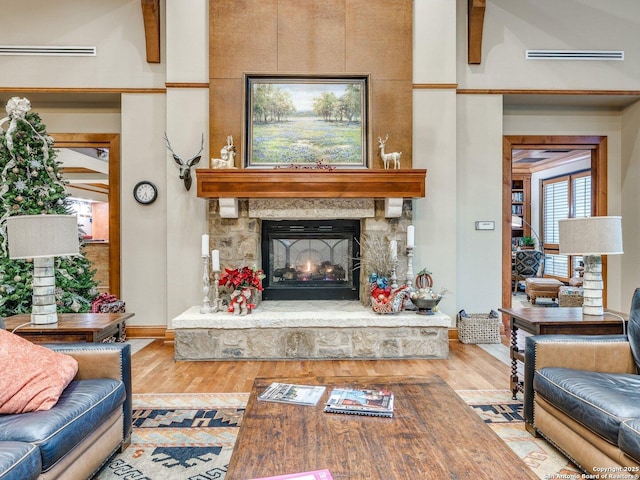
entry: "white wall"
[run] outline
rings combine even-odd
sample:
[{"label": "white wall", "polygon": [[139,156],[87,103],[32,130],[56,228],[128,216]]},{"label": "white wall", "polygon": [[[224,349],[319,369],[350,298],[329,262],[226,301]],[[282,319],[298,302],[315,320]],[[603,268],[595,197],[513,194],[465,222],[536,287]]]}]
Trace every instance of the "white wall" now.
[{"label": "white wall", "polygon": [[627,305],[636,289],[640,287],[640,227],[640,101],[622,112],[622,128],[621,177],[619,187],[622,191],[621,200],[622,204],[621,209],[623,230],[624,252],[622,256],[622,275],[620,293],[620,301],[621,305]]},{"label": "white wall", "polygon": [[[632,0],[562,0],[487,0],[484,22],[482,50],[482,63],[478,65],[467,65],[466,43],[458,42],[458,82],[461,88],[518,89],[522,88],[559,90],[570,89],[640,90],[640,44],[637,40],[637,33],[640,29],[640,2]],[[625,50],[625,61],[581,61],[525,60],[526,49],[566,49]],[[466,20],[467,0],[458,0],[459,38],[466,38]]]},{"label": "white wall", "polygon": [[70,46],[97,46],[97,55],[92,57],[34,56],[0,56],[1,85],[24,87],[61,87],[84,88],[109,87],[113,88],[134,87],[156,88],[165,86],[165,69],[163,64],[150,64],[146,62],[146,48],[140,0],[115,0],[86,2],[82,0],[58,0],[54,2],[43,2],[39,0],[0,0],[0,41],[3,45]]},{"label": "white wall", "polygon": [[[427,168],[426,185],[426,197],[413,202],[414,223],[416,230],[416,246],[414,250],[413,267],[415,274],[425,267],[431,271],[434,279],[434,288],[438,291],[444,287],[454,293],[445,297],[439,306],[441,310],[451,315],[454,322],[458,288],[456,266],[456,181],[456,95],[454,89],[426,89],[413,89],[413,168]],[[414,3],[414,33],[413,72],[414,84],[454,84],[456,75],[455,52],[457,39],[455,28],[456,14],[455,3],[448,0],[425,0]]]},{"label": "white wall", "polygon": [[[167,224],[166,217],[170,204],[167,184],[166,155],[162,137],[165,126],[166,99],[164,95],[128,94],[122,97],[121,178],[121,298],[126,301],[128,311],[135,313],[129,325],[164,325],[167,317],[167,287],[165,281],[168,269],[165,257]],[[141,205],[134,200],[132,193],[135,184],[142,180],[151,180],[159,189],[158,199],[150,205]]]},{"label": "white wall", "polygon": [[[456,176],[457,182],[457,306],[469,312],[486,312],[501,307],[502,254],[502,97],[498,95],[458,95],[457,115],[458,119],[457,140],[457,150],[458,160]],[[495,230],[475,230],[475,221],[495,221]]]}]

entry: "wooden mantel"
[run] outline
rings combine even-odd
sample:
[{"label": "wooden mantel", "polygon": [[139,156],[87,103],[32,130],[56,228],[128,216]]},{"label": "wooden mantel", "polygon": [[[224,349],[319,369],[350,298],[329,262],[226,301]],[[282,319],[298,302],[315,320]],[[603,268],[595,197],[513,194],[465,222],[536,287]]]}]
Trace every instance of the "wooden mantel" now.
[{"label": "wooden mantel", "polygon": [[330,171],[317,170],[251,169],[197,169],[197,196],[204,198],[415,198],[424,197],[426,193],[426,169],[391,170],[341,169]]}]

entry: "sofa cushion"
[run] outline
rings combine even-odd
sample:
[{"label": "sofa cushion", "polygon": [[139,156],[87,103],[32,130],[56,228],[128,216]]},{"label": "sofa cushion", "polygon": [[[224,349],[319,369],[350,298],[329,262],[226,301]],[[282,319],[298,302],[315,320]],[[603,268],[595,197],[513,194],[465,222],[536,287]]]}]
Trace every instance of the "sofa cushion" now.
[{"label": "sofa cushion", "polygon": [[635,363],[639,373],[640,373],[640,287],[635,290],[633,297],[628,325],[628,337]]},{"label": "sofa cushion", "polygon": [[0,389],[0,414],[24,413],[39,410],[46,410],[55,405],[62,391],[76,375],[78,368],[78,362],[72,357],[35,344],[5,330],[0,330]]},{"label": "sofa cushion", "polygon": [[618,446],[623,452],[637,461],[640,462],[640,418],[636,418],[634,419],[628,420],[622,423],[619,436]]},{"label": "sofa cushion", "polygon": [[0,440],[13,440],[33,443],[40,448],[43,472],[47,470],[88,435],[116,409],[120,408],[125,399],[125,386],[121,381],[109,379],[88,379],[72,381],[63,392],[55,407],[46,411],[40,411],[16,415],[0,416]]},{"label": "sofa cushion", "polygon": [[0,442],[0,480],[30,480],[37,479],[41,470],[41,459],[39,450],[35,445],[21,442],[6,441],[8,442]]},{"label": "sofa cushion", "polygon": [[633,374],[613,374],[552,367],[547,367],[538,371],[534,379],[534,390],[555,407],[583,425],[601,436],[613,444],[617,446],[620,424],[627,419],[640,417],[640,376]]}]

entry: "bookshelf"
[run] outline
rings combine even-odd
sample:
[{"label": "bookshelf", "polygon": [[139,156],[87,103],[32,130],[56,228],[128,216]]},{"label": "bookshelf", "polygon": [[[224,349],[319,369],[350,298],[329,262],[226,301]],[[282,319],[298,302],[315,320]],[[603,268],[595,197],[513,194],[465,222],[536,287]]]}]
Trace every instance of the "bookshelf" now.
[{"label": "bookshelf", "polygon": [[512,174],[511,203],[511,210],[512,216],[518,216],[523,220],[522,227],[512,226],[512,248],[517,247],[520,240],[523,236],[531,236],[530,226],[526,224],[531,222],[531,202],[530,198],[531,190],[531,175],[525,174]]}]

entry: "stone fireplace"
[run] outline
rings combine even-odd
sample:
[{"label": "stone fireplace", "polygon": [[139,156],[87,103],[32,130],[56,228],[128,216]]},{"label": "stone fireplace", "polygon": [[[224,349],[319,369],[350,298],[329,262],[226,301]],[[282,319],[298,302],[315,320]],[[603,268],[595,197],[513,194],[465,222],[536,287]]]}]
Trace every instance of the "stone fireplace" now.
[{"label": "stone fireplace", "polygon": [[[397,283],[402,284],[407,279],[406,230],[412,219],[412,198],[425,196],[425,170],[343,170],[332,172],[289,170],[197,170],[199,196],[208,200],[210,247],[220,250],[221,268],[234,268],[246,265],[267,269],[274,283],[287,273],[304,290],[306,281],[332,282],[332,288],[344,279],[339,275],[327,275],[326,268],[341,265],[345,279],[350,268],[357,276],[346,289],[358,288],[359,294],[352,299],[263,300],[250,315],[238,316],[226,312],[200,313],[200,306],[194,306],[172,320],[175,336],[175,359],[180,360],[246,359],[445,358],[448,354],[448,330],[451,318],[442,312],[427,316],[408,311],[385,315],[375,314],[369,305],[368,273],[349,267],[347,258],[359,255],[355,246],[339,246],[340,241],[353,236],[361,248],[364,235],[380,236],[386,246],[394,239],[398,246]],[[299,248],[283,248],[269,261],[269,249],[275,250],[274,245],[263,247],[263,231],[273,224],[297,227],[266,240],[290,245],[301,240]],[[331,234],[318,240],[327,242],[324,248],[318,244],[302,248],[310,240],[305,234],[327,233]],[[357,229],[340,237],[335,233],[348,223],[355,225]]]},{"label": "stone fireplace", "polygon": [[[384,201],[371,198],[351,199],[290,199],[252,198],[238,201],[238,218],[223,218],[220,214],[220,205],[217,199],[209,199],[209,233],[214,248],[220,249],[221,267],[233,268],[245,265],[261,268],[270,276],[263,282],[266,292],[262,299],[353,300],[360,299],[363,304],[368,305],[368,285],[366,276],[372,272],[360,272],[354,259],[363,254],[360,250],[362,236],[366,234],[380,236],[388,240],[396,240],[399,246],[397,276],[402,284],[406,276],[407,259],[405,252],[406,229],[412,220],[411,200],[402,202],[400,214],[397,218],[386,218]],[[343,275],[319,278],[323,262],[335,263]],[[274,258],[269,257],[270,250],[278,255],[278,261],[273,264]],[[309,240],[315,240],[314,245],[309,246]]]}]

